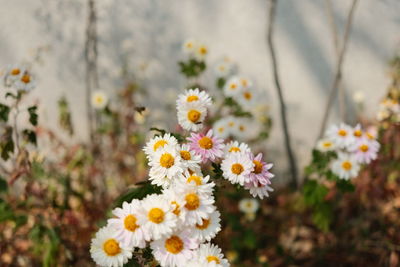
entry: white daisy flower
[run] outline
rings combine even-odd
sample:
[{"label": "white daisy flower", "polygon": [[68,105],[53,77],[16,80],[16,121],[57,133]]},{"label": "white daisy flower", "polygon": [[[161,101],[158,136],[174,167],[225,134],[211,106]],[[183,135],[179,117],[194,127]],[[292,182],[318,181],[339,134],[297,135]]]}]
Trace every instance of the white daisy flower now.
[{"label": "white daisy flower", "polygon": [[220,138],[225,139],[230,135],[229,127],[226,119],[224,118],[217,121],[213,124],[213,131],[215,135],[216,136]]},{"label": "white daisy flower", "polygon": [[156,136],[146,143],[146,145],[143,149],[148,158],[152,158],[155,153],[157,150],[166,146],[176,147],[178,143],[176,138],[167,132],[164,136]]},{"label": "white daisy flower", "polygon": [[243,89],[240,78],[236,76],[232,76],[234,77],[229,78],[226,83],[224,87],[224,94],[231,97],[236,95],[241,92],[242,88]]},{"label": "white daisy flower", "polygon": [[254,109],[255,103],[256,105],[257,96],[255,91],[249,88],[243,88],[241,91],[241,92],[234,96],[234,99],[240,104],[243,109],[248,111]]},{"label": "white daisy flower", "polygon": [[193,55],[197,46],[197,41],[196,41],[193,39],[189,39],[185,41],[182,46],[182,49],[184,53],[189,55]]},{"label": "white daisy flower", "polygon": [[196,46],[194,53],[196,59],[200,61],[204,61],[205,58],[208,54],[209,53],[208,48],[207,46],[203,44],[200,44]]},{"label": "white daisy flower", "polygon": [[5,72],[5,82],[7,86],[10,86],[15,82],[20,79],[23,74],[25,71],[25,69],[18,65],[11,65],[13,66],[9,66]]},{"label": "white daisy flower", "polygon": [[138,216],[138,220],[139,224],[143,226],[144,230],[149,234],[150,239],[156,240],[161,238],[162,236],[166,236],[172,234],[177,224],[177,217],[173,212],[175,207],[172,205],[161,195],[152,194],[148,196],[142,200],[142,212]]},{"label": "white daisy flower", "polygon": [[185,205],[181,208],[185,211],[186,216],[185,221],[187,225],[193,225],[197,223],[201,224],[203,218],[209,218],[209,215],[216,209],[214,205],[215,200],[211,193],[201,192],[198,186],[191,183],[190,184],[186,183],[181,183],[176,185],[175,192],[178,194],[183,196],[185,201]]},{"label": "white daisy flower", "polygon": [[150,158],[149,165],[151,166],[149,174],[149,179],[151,182],[153,184],[164,187],[168,187],[175,178],[179,177],[179,175],[183,173],[183,166],[181,160],[180,154],[175,147],[166,146],[157,150],[154,154],[152,158]]},{"label": "white daisy flower", "polygon": [[160,264],[160,266],[164,267],[186,266],[186,263],[193,258],[194,254],[193,249],[196,249],[198,247],[198,243],[192,238],[191,238],[189,233],[185,231],[179,233],[175,233],[159,240],[153,241],[150,245],[153,252],[154,257]]},{"label": "white daisy flower", "polygon": [[178,109],[179,109],[184,106],[191,103],[198,103],[202,104],[206,108],[211,106],[212,102],[210,95],[204,91],[201,91],[197,88],[193,89],[190,89],[185,91],[185,93],[179,95],[177,100],[176,103]]},{"label": "white daisy flower", "polygon": [[227,77],[228,75],[232,74],[235,68],[235,65],[229,57],[224,57],[224,58],[220,60],[215,64],[214,69],[216,76],[220,78],[223,77]]},{"label": "white daisy flower", "polygon": [[114,229],[116,234],[116,238],[124,244],[129,247],[135,247],[144,248],[146,245],[146,240],[150,240],[147,234],[139,224],[137,219],[138,215],[141,211],[141,202],[135,198],[131,203],[124,202],[121,208],[117,208],[112,211],[113,215],[117,218],[112,218],[108,220],[108,225]]},{"label": "white daisy flower", "polygon": [[359,139],[350,150],[357,161],[362,164],[368,164],[373,160],[377,158],[380,145],[376,140],[372,140],[364,137],[364,138]]},{"label": "white daisy flower", "polygon": [[332,164],[331,169],[333,173],[337,175],[339,178],[343,179],[348,180],[357,176],[359,172],[360,168],[360,166],[352,155],[344,153],[340,153],[337,160],[333,161]]},{"label": "white daisy flower", "polygon": [[241,87],[247,89],[251,88],[253,85],[252,81],[245,77],[240,77],[239,80]]},{"label": "white daisy flower", "polygon": [[336,148],[335,144],[329,139],[325,138],[320,140],[319,140],[316,147],[317,149],[318,150],[322,152],[334,151]]},{"label": "white daisy flower", "polygon": [[201,244],[198,250],[197,251],[199,260],[201,264],[200,266],[205,267],[229,267],[230,265],[227,259],[225,259],[219,247],[215,245],[210,243],[205,243],[207,244]]},{"label": "white daisy flower", "polygon": [[99,110],[103,109],[107,106],[108,100],[108,96],[102,91],[96,91],[92,93],[91,99],[91,103],[94,108]]},{"label": "white daisy flower", "polygon": [[259,203],[256,199],[250,198],[245,198],[241,200],[240,199],[239,206],[239,210],[243,212],[244,213],[255,213],[259,208]]},{"label": "white daisy flower", "polygon": [[[215,182],[209,182],[210,178],[208,175],[205,177],[200,173],[192,173],[186,172],[181,176],[182,180],[181,182],[189,184],[196,186],[199,193],[208,194],[212,194],[215,186]],[[177,186],[182,186],[178,184]]]},{"label": "white daisy flower", "polygon": [[184,196],[181,195],[176,193],[174,189],[176,188],[173,186],[169,188],[164,190],[163,190],[162,194],[163,196],[166,200],[172,207],[172,212],[177,218],[177,228],[183,226],[185,223],[186,214],[186,210],[181,208],[185,205],[185,203]]},{"label": "white daisy flower", "polygon": [[186,144],[182,144],[179,149],[182,165],[185,170],[190,170],[195,172],[200,171],[200,163],[201,165],[202,160],[201,156],[195,153],[193,152],[195,151],[190,150],[190,146]]},{"label": "white daisy flower", "polygon": [[361,128],[361,125],[359,124],[357,124],[353,129],[352,133],[354,137],[355,140],[359,140],[363,138],[364,134],[364,133]]},{"label": "white daisy flower", "polygon": [[240,143],[237,141],[232,141],[227,144],[226,144],[224,149],[225,151],[225,155],[227,155],[231,153],[243,153],[248,154],[246,153],[251,153],[251,150],[249,146],[245,143]]},{"label": "white daisy flower", "polygon": [[239,184],[243,186],[245,182],[249,182],[249,175],[254,169],[254,163],[250,159],[248,155],[240,153],[231,153],[223,160],[221,164],[221,168],[223,172],[223,176],[233,184]]},{"label": "white daisy flower", "polygon": [[115,230],[109,227],[103,227],[98,231],[93,239],[92,238],[90,251],[92,259],[96,262],[97,265],[104,267],[122,267],[132,256],[132,248],[126,246],[119,242],[115,237]]},{"label": "white daisy flower", "polygon": [[182,106],[178,106],[177,111],[178,121],[182,128],[189,131],[194,131],[196,132],[203,128],[203,123],[205,118],[207,114],[207,110],[205,106],[201,103],[197,102],[192,102]]},{"label": "white daisy flower", "polygon": [[23,71],[25,72],[21,74],[18,79],[14,81],[14,85],[16,88],[17,89],[21,91],[29,91],[35,88],[36,86],[36,85],[35,81],[30,73],[26,71]]},{"label": "white daisy flower", "polygon": [[328,139],[332,140],[336,146],[340,148],[344,148],[349,147],[354,144],[355,139],[353,133],[353,129],[349,126],[343,123],[342,122],[339,126],[335,125],[330,126],[327,131],[326,135]]},{"label": "white daisy flower", "polygon": [[197,224],[196,224],[192,227],[191,232],[192,236],[197,240],[202,243],[202,242],[209,241],[216,236],[217,233],[220,232],[221,228],[220,221],[220,215],[219,211],[215,210],[214,212],[210,214],[209,218],[205,219],[203,217],[202,222],[203,223]]},{"label": "white daisy flower", "polygon": [[252,122],[250,119],[246,118],[236,118],[236,126],[233,130],[232,132],[234,136],[235,136],[239,139],[249,139],[253,138],[258,134],[259,130],[259,124]]}]

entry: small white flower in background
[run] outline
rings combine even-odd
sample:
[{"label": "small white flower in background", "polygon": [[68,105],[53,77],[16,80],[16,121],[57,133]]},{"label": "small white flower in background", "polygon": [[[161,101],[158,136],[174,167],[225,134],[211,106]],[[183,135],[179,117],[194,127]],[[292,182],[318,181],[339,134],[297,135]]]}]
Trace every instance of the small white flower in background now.
[{"label": "small white flower in background", "polygon": [[227,121],[226,119],[221,119],[217,121],[213,124],[213,131],[217,137],[225,139],[226,138],[230,135],[230,133]]},{"label": "small white flower in background", "polygon": [[151,239],[156,240],[162,238],[160,237],[171,235],[177,224],[178,220],[176,216],[173,212],[175,207],[170,204],[162,195],[157,195],[153,194],[146,197],[142,202],[142,211],[138,215],[138,222],[148,234]]},{"label": "small white flower in background", "polygon": [[18,65],[10,65],[5,71],[4,76],[6,85],[9,86],[13,85],[14,82],[18,80],[25,71],[25,69]]},{"label": "small white flower in background", "polygon": [[340,178],[343,179],[348,180],[357,176],[359,172],[360,168],[360,166],[354,156],[350,154],[346,153],[339,153],[338,158],[332,162],[331,171],[335,174]]},{"label": "small white flower in background", "polygon": [[232,141],[225,145],[225,146],[224,150],[226,155],[230,154],[231,153],[243,153],[248,154],[246,153],[251,153],[251,150],[249,146],[245,143],[240,143],[237,141]]},{"label": "small white flower in background", "polygon": [[113,215],[117,218],[112,218],[108,220],[108,225],[114,229],[116,234],[116,238],[124,244],[129,247],[135,247],[144,248],[146,245],[146,240],[150,240],[146,232],[141,225],[139,225],[137,218],[139,213],[141,212],[141,203],[138,199],[133,199],[131,203],[124,202],[121,208],[117,208],[112,211]]},{"label": "small white flower in background", "polygon": [[197,48],[198,44],[194,39],[189,39],[185,41],[182,46],[182,49],[185,54],[192,55],[195,53],[195,49]]},{"label": "small white flower in background", "polygon": [[240,80],[240,84],[242,88],[247,89],[251,88],[253,85],[252,81],[245,77],[241,77]]},{"label": "small white flower in background", "polygon": [[257,95],[256,96],[256,91],[250,88],[243,88],[241,91],[241,92],[234,96],[234,99],[242,106],[244,110],[248,111],[254,109],[254,107],[256,103]]},{"label": "small white flower in background", "polygon": [[180,174],[182,174],[184,170],[180,154],[177,150],[177,147],[170,146],[166,146],[159,149],[155,152],[153,156],[150,160],[149,165],[151,166],[149,174],[149,179],[151,182],[153,184],[164,187],[168,187],[174,180],[178,178]]},{"label": "small white flower in background", "polygon": [[232,134],[238,138],[239,139],[248,140],[256,137],[258,134],[260,130],[259,129],[260,125],[257,123],[248,118],[242,118],[236,117],[236,121],[235,126],[232,130]]},{"label": "small white flower in background", "polygon": [[203,61],[208,54],[209,53],[208,48],[207,46],[203,44],[199,44],[195,49],[195,56],[197,60],[202,61]]},{"label": "small white flower in background", "polygon": [[249,174],[254,170],[254,163],[250,159],[249,155],[244,154],[240,153],[231,153],[222,161],[221,166],[223,173],[224,178],[228,180],[233,184],[238,184],[243,185],[250,180]]},{"label": "small white flower in background", "polygon": [[91,100],[92,106],[96,109],[103,109],[107,106],[108,102],[108,96],[102,91],[96,91],[92,93]]},{"label": "small white flower in background", "polygon": [[319,151],[323,152],[334,151],[336,148],[335,144],[329,139],[328,138],[324,138],[324,139],[319,140],[316,147]]},{"label": "small white flower in background", "polygon": [[214,70],[217,77],[221,78],[229,76],[234,71],[235,67],[235,66],[232,61],[229,57],[224,57],[223,59],[218,61],[215,65]]},{"label": "small white flower in background", "polygon": [[132,256],[132,248],[124,245],[118,241],[115,237],[115,230],[109,227],[103,227],[98,231],[93,239],[92,239],[90,251],[92,259],[96,262],[97,265],[104,267],[119,267],[128,262],[128,261]]},{"label": "small white flower in background", "polygon": [[16,88],[17,89],[21,91],[29,91],[35,88],[36,84],[34,79],[30,73],[26,71],[25,71],[14,81],[14,85]]},{"label": "small white flower in background", "polygon": [[194,254],[193,249],[197,249],[198,245],[197,241],[191,237],[190,233],[186,231],[174,233],[159,240],[153,241],[150,245],[152,249],[155,259],[159,262],[161,266],[186,266],[186,262],[192,259]]},{"label": "small white flower in background", "polygon": [[259,203],[256,199],[252,198],[245,198],[241,200],[240,199],[239,206],[239,210],[244,213],[256,213],[259,208]]},{"label": "small white flower in background", "polygon": [[205,243],[207,244],[201,244],[197,252],[197,257],[200,264],[200,265],[197,266],[208,267],[229,267],[230,265],[228,261],[224,256],[221,251],[219,247],[215,245],[210,243]]},{"label": "small white flower in background", "polygon": [[365,98],[365,94],[361,91],[357,91],[353,93],[353,101],[358,104],[362,104],[364,102]]},{"label": "small white flower in background", "polygon": [[148,158],[151,159],[154,155],[156,151],[164,147],[165,146],[169,146],[176,147],[178,144],[177,140],[175,137],[168,133],[164,134],[166,135],[160,136],[156,136],[146,143],[146,145],[143,149]]},{"label": "small white flower in background", "polygon": [[335,125],[330,126],[327,131],[326,135],[328,139],[332,140],[337,147],[342,148],[348,148],[354,144],[355,140],[355,138],[353,134],[353,129],[349,125],[342,123],[339,126]]},{"label": "small white flower in background", "polygon": [[192,227],[191,232],[192,236],[200,242],[210,241],[211,239],[215,237],[217,233],[221,230],[220,219],[220,214],[217,210],[210,214],[209,218],[203,218],[203,219],[201,224],[196,224]]},{"label": "small white flower in background", "polygon": [[229,78],[226,83],[224,87],[224,94],[231,97],[236,95],[240,93],[243,88],[241,83],[241,79],[238,77],[236,76],[232,76],[234,77]]}]

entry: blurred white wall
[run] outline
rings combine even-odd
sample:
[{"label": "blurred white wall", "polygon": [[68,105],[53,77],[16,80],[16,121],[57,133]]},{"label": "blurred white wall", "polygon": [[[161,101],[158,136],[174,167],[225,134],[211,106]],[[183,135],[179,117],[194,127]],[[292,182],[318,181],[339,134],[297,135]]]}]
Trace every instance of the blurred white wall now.
[{"label": "blurred white wall", "polygon": [[[266,46],[267,0],[224,0],[180,1],[98,0],[99,18],[99,63],[102,89],[111,93],[118,84],[117,69],[123,63],[128,63],[135,68],[145,62],[151,66],[144,74],[143,82],[150,88],[147,103],[165,105],[165,98],[160,97],[160,89],[173,88],[179,89],[185,82],[178,74],[176,60],[181,57],[180,50],[181,42],[190,36],[206,43],[210,49],[210,63],[223,55],[228,55],[239,63],[241,72],[255,79],[258,87],[268,92],[274,121],[272,137],[268,142],[270,160],[279,161],[283,155],[282,135],[279,121],[277,96],[273,84],[270,61]],[[33,95],[43,104],[42,117],[51,127],[56,125],[55,109],[57,99],[64,93],[71,102],[77,133],[83,139],[87,137],[84,116],[84,65],[83,59],[84,33],[87,13],[85,0],[12,0],[0,0],[0,67],[32,59],[32,51],[41,46],[49,46],[50,50],[43,57],[42,64],[33,66],[38,78],[38,86]],[[313,144],[317,135],[326,99],[332,80],[336,57],[324,0],[278,0],[277,26],[275,38],[284,93],[288,103],[290,128],[294,142],[296,154],[302,166],[307,162],[310,148]],[[366,114],[373,117],[379,100],[383,96],[386,86],[390,81],[386,75],[387,63],[394,54],[400,42],[400,0],[360,0],[356,12],[347,55],[345,59],[343,80],[348,97],[349,110],[353,110],[351,98],[354,91],[362,91],[365,95]],[[335,19],[342,35],[348,9],[352,0],[333,0]],[[338,122],[338,110],[336,105],[331,121]],[[168,93],[171,102],[174,97],[173,90]]]}]

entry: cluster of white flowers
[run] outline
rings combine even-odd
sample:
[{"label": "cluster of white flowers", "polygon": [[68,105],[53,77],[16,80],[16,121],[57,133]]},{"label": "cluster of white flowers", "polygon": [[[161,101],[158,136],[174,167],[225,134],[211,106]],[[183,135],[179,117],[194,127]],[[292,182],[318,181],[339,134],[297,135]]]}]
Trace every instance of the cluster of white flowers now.
[{"label": "cluster of white flowers", "polygon": [[99,110],[104,109],[107,105],[109,100],[107,94],[102,91],[98,90],[96,91],[94,91],[91,95],[91,101],[92,107]]},{"label": "cluster of white flowers", "polygon": [[4,81],[6,86],[9,87],[13,87],[20,91],[29,91],[35,88],[36,84],[34,78],[33,78],[31,73],[27,69],[17,65],[13,65],[13,66],[8,67],[4,74]]},{"label": "cluster of white flowers", "polygon": [[[204,133],[191,132],[186,142],[179,143],[174,135],[167,133],[153,138],[144,146],[144,151],[149,161],[149,179],[151,183],[162,188],[162,193],[148,195],[142,200],[133,199],[130,203],[124,202],[121,208],[114,209],[112,213],[115,217],[108,220],[108,224],[98,232],[92,242],[91,254],[96,263],[101,266],[121,266],[131,258],[135,248],[143,248],[150,246],[154,257],[161,266],[230,266],[217,246],[209,243],[221,229],[220,220],[220,214],[216,207],[213,193],[215,185],[209,177],[202,174],[202,167],[209,162],[221,163],[221,169],[225,178],[234,184],[239,184],[250,190],[251,195],[262,198],[272,191],[270,179],[274,176],[269,171],[273,164],[266,164],[262,159],[262,154],[254,156],[247,144],[232,141],[225,145],[224,140],[213,136],[213,130]],[[207,108],[211,103],[211,97],[206,93],[196,89],[187,91],[178,97],[177,103],[179,121],[184,128],[190,130],[200,130],[194,122],[202,122],[206,116]],[[200,113],[195,116],[199,120],[191,121],[193,111]]]},{"label": "cluster of white flowers", "polygon": [[183,44],[182,48],[185,54],[192,58],[194,58],[200,61],[204,61],[205,58],[208,54],[208,48],[205,44],[201,43],[196,40],[192,39],[187,39]]},{"label": "cluster of white flowers", "polygon": [[339,178],[348,180],[357,176],[360,170],[361,164],[368,164],[373,160],[377,158],[377,154],[381,145],[376,141],[376,137],[373,131],[363,131],[359,124],[354,127],[342,123],[339,125],[333,125],[329,127],[324,138],[318,141],[317,149],[323,152],[334,151],[338,157],[332,163],[331,168],[332,172],[338,176]]},{"label": "cluster of white flowers", "polygon": [[380,122],[389,118],[393,118],[395,122],[400,122],[400,106],[399,102],[395,99],[390,98],[386,98],[381,102],[379,106],[379,110],[377,114],[377,118]]}]

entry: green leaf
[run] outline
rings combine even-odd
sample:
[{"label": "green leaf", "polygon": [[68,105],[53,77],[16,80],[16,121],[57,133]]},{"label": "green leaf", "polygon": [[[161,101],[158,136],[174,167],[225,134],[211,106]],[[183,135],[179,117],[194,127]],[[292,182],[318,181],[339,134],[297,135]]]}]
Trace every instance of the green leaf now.
[{"label": "green leaf", "polygon": [[36,126],[38,122],[37,107],[38,106],[32,106],[27,109],[29,113],[29,119],[30,123],[34,126]]},{"label": "green leaf", "polygon": [[303,194],[306,205],[312,206],[316,206],[324,202],[324,199],[328,192],[328,188],[314,180],[308,180],[304,185],[303,190]]},{"label": "green leaf", "polygon": [[217,87],[217,88],[222,89],[225,85],[226,81],[225,78],[221,77],[219,78],[218,78],[216,83]]},{"label": "green leaf", "polygon": [[134,257],[132,257],[127,263],[122,266],[124,267],[140,267],[140,265]]},{"label": "green leaf", "polygon": [[7,191],[8,187],[8,183],[7,182],[4,178],[0,176],[0,194]]},{"label": "green leaf", "polygon": [[353,192],[355,191],[355,187],[349,180],[339,179],[336,182],[336,187],[343,193],[349,192]]},{"label": "green leaf", "polygon": [[14,151],[14,143],[12,139],[11,138],[5,141],[5,142],[0,144],[1,156],[2,159],[6,161],[7,160],[11,157],[10,156]]},{"label": "green leaf", "polygon": [[118,207],[122,205],[123,202],[130,202],[134,199],[138,199],[140,200],[146,197],[147,195],[152,194],[157,194],[161,193],[161,188],[155,185],[153,185],[148,181],[144,181],[146,182],[140,182],[136,184],[136,187],[129,190],[124,194],[122,195],[115,201],[114,206]]},{"label": "green leaf", "polygon": [[36,147],[37,143],[37,139],[35,131],[30,130],[28,129],[24,129],[26,130],[22,130],[24,131],[22,132],[24,136],[27,140],[29,142],[35,145]]},{"label": "green leaf", "polygon": [[312,218],[315,225],[323,231],[327,232],[331,223],[333,216],[333,210],[332,206],[328,203],[323,203],[319,205],[314,209]]},{"label": "green leaf", "polygon": [[9,115],[10,111],[10,109],[7,105],[0,103],[0,121],[2,121],[7,122],[8,120]]}]

